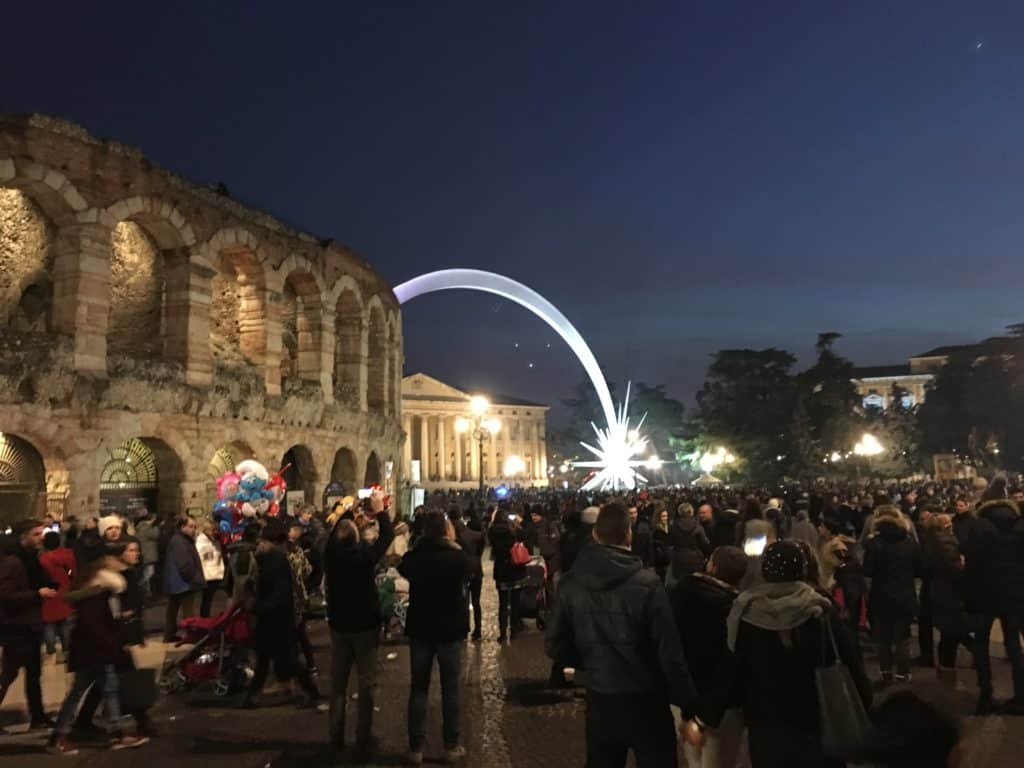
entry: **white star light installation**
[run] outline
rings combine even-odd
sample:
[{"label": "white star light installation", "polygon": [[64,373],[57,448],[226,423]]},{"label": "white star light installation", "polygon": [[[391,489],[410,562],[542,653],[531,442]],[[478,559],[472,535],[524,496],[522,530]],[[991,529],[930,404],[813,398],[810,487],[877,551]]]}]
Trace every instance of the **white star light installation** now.
[{"label": "white star light installation", "polygon": [[634,458],[642,453],[647,445],[647,438],[640,435],[639,430],[646,417],[645,413],[634,428],[630,429],[628,413],[630,387],[628,384],[625,401],[615,414],[615,418],[606,428],[602,429],[591,423],[597,436],[598,448],[582,441],[581,444],[598,458],[594,461],[571,462],[574,467],[597,468],[597,473],[582,486],[583,490],[611,490],[635,488],[638,480],[646,483],[646,479],[637,472],[636,468],[645,465],[648,461]]}]

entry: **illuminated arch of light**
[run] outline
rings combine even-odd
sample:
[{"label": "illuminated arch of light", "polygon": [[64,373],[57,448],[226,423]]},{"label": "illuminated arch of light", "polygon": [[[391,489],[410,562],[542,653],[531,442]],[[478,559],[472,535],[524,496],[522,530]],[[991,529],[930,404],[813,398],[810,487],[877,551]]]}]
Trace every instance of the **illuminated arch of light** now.
[{"label": "illuminated arch of light", "polygon": [[607,382],[591,349],[577,330],[561,311],[538,293],[521,283],[499,274],[474,269],[449,269],[422,274],[395,287],[394,292],[401,305],[421,295],[443,290],[465,289],[494,294],[519,304],[548,324],[571,348],[582,364],[596,391],[606,422],[604,429],[592,424],[597,435],[598,447],[582,444],[597,457],[597,461],[581,462],[577,466],[592,467],[599,470],[583,488],[635,487],[636,468],[645,462],[633,459],[646,445],[646,439],[639,436],[638,427],[630,428],[627,412],[629,390],[621,408],[616,411]]}]

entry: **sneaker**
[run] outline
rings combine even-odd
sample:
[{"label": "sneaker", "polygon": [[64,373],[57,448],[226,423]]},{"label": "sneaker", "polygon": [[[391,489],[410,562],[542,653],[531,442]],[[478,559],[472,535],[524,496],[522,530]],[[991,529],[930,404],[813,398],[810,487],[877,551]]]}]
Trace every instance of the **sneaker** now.
[{"label": "sneaker", "polygon": [[142,746],[150,741],[149,737],[145,736],[122,736],[114,741],[111,746],[111,750],[116,751],[137,748]]},{"label": "sneaker", "polygon": [[58,737],[48,742],[46,746],[46,752],[53,755],[69,756],[74,756],[78,755],[79,751],[77,747],[65,737]]},{"label": "sneaker", "polygon": [[407,763],[410,765],[417,766],[422,765],[423,761],[423,751],[412,751],[407,754]]},{"label": "sneaker", "polygon": [[455,746],[445,750],[444,761],[450,764],[455,763],[463,759],[467,754],[464,746],[460,745]]}]

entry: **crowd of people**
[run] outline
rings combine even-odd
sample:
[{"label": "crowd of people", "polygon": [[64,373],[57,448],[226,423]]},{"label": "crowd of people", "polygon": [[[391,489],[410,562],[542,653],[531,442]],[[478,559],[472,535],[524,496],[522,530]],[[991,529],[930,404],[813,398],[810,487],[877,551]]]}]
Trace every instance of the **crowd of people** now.
[{"label": "crowd of people", "polygon": [[[251,677],[239,693],[239,707],[257,707],[269,670],[295,692],[297,706],[327,709],[329,745],[340,755],[360,763],[377,754],[373,723],[379,645],[393,623],[380,589],[386,573],[405,582],[408,596],[402,623],[409,644],[408,761],[422,764],[430,679],[436,660],[441,687],[444,759],[455,763],[466,756],[460,730],[459,678],[464,643],[484,640],[481,600],[488,547],[497,599],[496,640],[513,644],[532,617],[544,628],[551,686],[585,689],[587,766],[623,766],[630,750],[640,767],[677,765],[679,743],[688,766],[717,766],[948,765],[955,752],[957,727],[931,707],[900,688],[871,712],[871,725],[839,749],[822,697],[822,670],[845,669],[848,710],[868,711],[876,691],[911,679],[914,668],[934,667],[938,681],[956,688],[960,648],[977,668],[979,713],[1024,714],[1024,662],[1020,648],[1024,599],[1024,491],[999,476],[981,489],[972,484],[758,489],[654,489],[622,497],[545,492],[499,500],[464,494],[435,494],[407,520],[396,519],[382,492],[320,515],[311,507],[252,522],[235,541],[225,542],[211,520],[99,517],[82,525],[26,520],[16,524],[0,558],[0,638],[4,650],[0,700],[23,668],[31,729],[50,729],[49,751],[71,755],[80,741],[102,739],[114,750],[141,746],[156,734],[144,703],[126,711],[119,681],[135,667],[129,647],[144,643],[142,610],[159,593],[166,601],[164,640],[174,641],[180,620],[210,614],[218,594],[251,617]],[[307,623],[311,603],[321,598],[330,632],[330,694],[323,705]],[[74,681],[54,721],[43,710],[39,681],[43,652],[67,664]],[[995,701],[989,652],[990,629],[998,618],[1013,671],[1014,698]],[[871,637],[881,676],[869,681],[861,654]],[[355,738],[347,736],[348,684],[355,670]],[[936,738],[911,740],[910,728],[930,728]],[[102,708],[106,731],[93,723]],[[910,651],[916,623],[918,654]],[[542,573],[539,593],[531,578]]]}]

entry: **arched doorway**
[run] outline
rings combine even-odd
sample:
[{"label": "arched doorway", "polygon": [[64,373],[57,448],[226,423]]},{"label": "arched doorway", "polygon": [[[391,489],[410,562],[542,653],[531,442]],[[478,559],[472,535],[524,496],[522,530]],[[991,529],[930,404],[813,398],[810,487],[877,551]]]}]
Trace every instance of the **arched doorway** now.
[{"label": "arched doorway", "polygon": [[[286,497],[281,504],[281,512],[294,514],[297,510],[289,507],[289,503],[294,507],[297,502],[304,503],[312,503],[316,500],[317,488],[317,475],[311,451],[306,445],[297,444],[287,450],[281,460],[281,466],[286,468],[283,474],[287,487]],[[277,468],[268,468],[271,473],[277,472]]]},{"label": "arched doorway", "polygon": [[330,481],[341,484],[346,494],[355,494],[358,482],[357,462],[355,453],[351,449],[343,447],[336,452],[332,466]]},{"label": "arched doorway", "polygon": [[370,308],[368,325],[367,396],[367,407],[372,412],[387,413],[387,333],[383,311],[379,305],[375,305]]},{"label": "arched doorway", "polygon": [[0,433],[0,524],[7,525],[19,519],[45,514],[46,505],[46,485],[45,468],[41,455],[30,442],[16,435]]},{"label": "arched doorway", "polygon": [[162,519],[172,517],[182,510],[180,487],[183,476],[182,464],[176,453],[165,443],[157,438],[142,437],[128,439],[112,450],[101,471],[100,484],[100,509],[102,514],[115,514],[134,519],[148,512],[154,512]]},{"label": "arched doorway", "polygon": [[239,441],[234,441],[223,445],[215,451],[208,465],[206,493],[207,499],[207,506],[211,509],[217,498],[216,480],[226,472],[233,471],[236,465],[243,460],[255,458],[255,454],[246,443]]},{"label": "arched doorway", "polygon": [[364,487],[368,487],[373,484],[383,484],[382,476],[379,458],[375,452],[371,451],[367,459],[364,480]]}]

